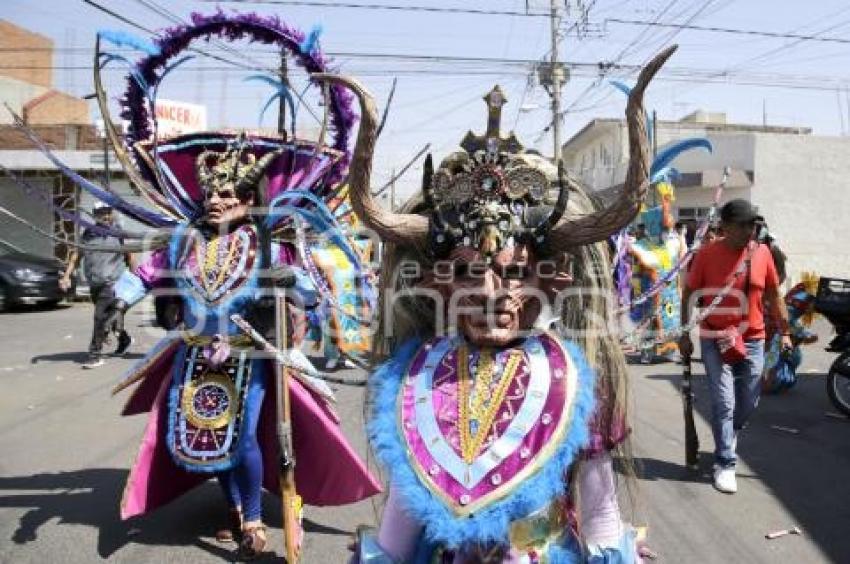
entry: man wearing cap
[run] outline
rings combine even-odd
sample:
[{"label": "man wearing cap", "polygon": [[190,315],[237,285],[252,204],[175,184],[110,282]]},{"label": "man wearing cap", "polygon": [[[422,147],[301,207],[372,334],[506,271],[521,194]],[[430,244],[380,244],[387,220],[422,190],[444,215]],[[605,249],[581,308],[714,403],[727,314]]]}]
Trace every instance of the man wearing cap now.
[{"label": "man wearing cap", "polygon": [[[103,345],[112,331],[118,334],[115,354],[123,354],[130,346],[132,339],[123,327],[123,315],[110,316],[110,307],[114,300],[114,284],[132,262],[132,255],[113,251],[85,250],[83,254],[84,259],[84,273],[90,287],[90,298],[94,306],[94,325],[89,348],[89,356],[82,368],[94,368],[104,364]],[[92,228],[86,228],[81,235],[81,241],[89,247],[113,247],[121,244],[121,240],[115,237],[103,234]],[[97,224],[104,226],[115,226],[116,222],[112,208],[103,202],[97,202],[93,208],[92,214]],[[64,289],[70,288],[72,274],[78,265],[80,254],[75,249],[71,254],[66,270],[59,284]]]},{"label": "man wearing cap", "polygon": [[[723,237],[704,246],[695,257],[688,274],[682,298],[681,319],[682,326],[688,325],[692,303],[711,310],[700,325],[700,341],[702,357],[708,380],[712,407],[711,425],[715,443],[714,487],[723,493],[735,493],[737,489],[735,474],[737,435],[757,407],[760,395],[760,379],[763,367],[765,331],[764,308],[769,307],[771,315],[780,320],[783,348],[792,348],[787,315],[779,294],[779,277],[769,249],[755,240],[757,212],[747,200],[735,199],[722,206],[720,226]],[[690,358],[694,348],[688,333],[683,333],[678,347],[683,358]],[[723,356],[737,340],[742,360],[729,361],[734,354]],[[719,295],[720,299],[715,307],[710,306]]]}]

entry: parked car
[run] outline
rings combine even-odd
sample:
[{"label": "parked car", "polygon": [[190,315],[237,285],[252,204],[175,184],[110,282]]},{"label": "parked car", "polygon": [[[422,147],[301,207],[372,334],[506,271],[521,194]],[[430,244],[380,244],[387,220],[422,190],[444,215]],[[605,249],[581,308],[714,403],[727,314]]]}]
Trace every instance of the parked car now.
[{"label": "parked car", "polygon": [[55,306],[66,296],[59,286],[59,282],[63,269],[63,264],[58,259],[41,257],[26,253],[18,252],[0,251],[0,311],[6,310],[10,307],[17,305],[32,304],[44,304],[50,306]]}]

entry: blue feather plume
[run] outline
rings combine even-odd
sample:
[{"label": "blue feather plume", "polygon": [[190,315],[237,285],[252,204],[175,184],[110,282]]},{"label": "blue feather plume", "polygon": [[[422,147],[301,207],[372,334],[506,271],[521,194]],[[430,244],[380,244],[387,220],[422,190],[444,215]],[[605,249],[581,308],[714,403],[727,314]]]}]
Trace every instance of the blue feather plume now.
[{"label": "blue feather plume", "polygon": [[277,205],[286,201],[295,200],[295,201],[303,199],[308,201],[316,206],[316,211],[323,217],[325,221],[331,224],[336,224],[336,219],[333,213],[327,206],[323,200],[311,192],[304,190],[293,188],[286,191],[276,197],[270,204],[270,211]]},{"label": "blue feather plume", "polygon": [[267,225],[273,225],[284,217],[299,217],[309,224],[316,232],[326,237],[338,247],[355,267],[360,270],[362,266],[359,256],[352,248],[349,242],[343,233],[342,229],[335,223],[330,223],[315,213],[302,208],[280,204],[275,207],[273,212],[267,217]]},{"label": "blue feather plume", "polygon": [[316,24],[305,38],[299,45],[300,52],[305,55],[310,55],[316,47],[320,36],[323,30],[321,24]]},{"label": "blue feather plume", "polygon": [[172,71],[177,67],[190,60],[195,57],[191,55],[189,55],[181,58],[167,66],[163,70],[160,75],[158,83],[161,84],[164,78]]},{"label": "blue feather plume", "polygon": [[252,75],[243,79],[246,81],[259,81],[271,86],[276,91],[267,101],[260,112],[259,123],[261,125],[265,113],[274,101],[282,97],[289,106],[292,118],[292,129],[294,133],[297,108],[295,105],[294,100],[286,84],[282,80],[273,78],[265,75]]},{"label": "blue feather plume", "polygon": [[609,83],[622,92],[628,97],[631,93],[632,88],[628,86],[620,81],[613,80]]},{"label": "blue feather plume", "polygon": [[713,148],[711,142],[705,138],[687,138],[673,143],[660,151],[653,161],[650,172],[650,177],[654,176],[660,171],[666,167],[681,153],[688,150],[698,148],[703,148],[712,153]]},{"label": "blue feather plume", "polygon": [[660,182],[672,182],[680,178],[681,174],[677,168],[668,166],[659,170],[650,177],[650,183],[653,184]]},{"label": "blue feather plume", "polygon": [[17,128],[22,131],[51,162],[67,177],[83,189],[89,192],[96,198],[108,204],[122,213],[150,227],[170,227],[178,224],[175,220],[166,216],[146,209],[140,206],[130,203],[113,193],[108,191],[83,177],[60,160],[33,131],[23,121],[7,104],[8,111],[12,114]]},{"label": "blue feather plume", "polygon": [[123,56],[111,53],[103,53],[102,56],[103,60],[101,64],[104,66],[110,62],[117,60],[126,64],[132,77],[144,92],[147,98],[150,99],[150,89],[148,84],[134,63],[127,58]]},{"label": "blue feather plume", "polygon": [[156,56],[161,54],[161,49],[149,40],[133,35],[124,31],[114,30],[99,30],[97,35],[101,38],[119,47],[129,47],[146,53],[152,56]]},{"label": "blue feather plume", "polygon": [[[644,111],[644,119],[647,131],[648,143],[651,147],[653,144],[653,133],[654,129],[653,124],[653,120],[651,116],[648,112]],[[628,97],[631,95],[632,88],[620,81],[613,80],[609,83]]]},{"label": "blue feather plume", "polygon": [[128,233],[118,228],[101,225],[86,219],[78,213],[68,211],[54,204],[42,191],[35,188],[23,177],[18,175],[0,164],[0,170],[13,180],[15,186],[32,199],[40,201],[42,205],[66,221],[70,221],[101,236],[109,236],[119,238],[142,238],[141,234]]},{"label": "blue feather plume", "polygon": [[[327,236],[346,254],[349,259],[357,268],[361,267],[360,257],[352,248],[341,227],[331,211],[321,199],[311,192],[297,189],[290,189],[276,197],[269,205],[269,215],[266,221],[267,227],[271,229],[279,220],[286,216],[297,215],[308,222],[314,230]],[[306,200],[315,206],[313,210],[307,211],[301,205],[301,200]],[[291,201],[291,204],[284,204]]]}]

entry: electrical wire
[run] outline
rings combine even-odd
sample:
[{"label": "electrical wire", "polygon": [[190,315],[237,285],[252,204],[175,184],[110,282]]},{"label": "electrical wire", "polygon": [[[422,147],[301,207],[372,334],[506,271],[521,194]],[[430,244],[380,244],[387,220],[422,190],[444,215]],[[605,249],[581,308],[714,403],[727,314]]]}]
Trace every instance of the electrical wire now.
[{"label": "electrical wire", "polygon": [[[210,39],[211,43],[226,51],[230,54],[258,65],[256,68],[274,76],[279,76],[279,70],[273,67],[271,68],[262,66],[262,62],[250,56],[243,50],[238,50],[234,47],[218,39]],[[159,15],[174,24],[185,25],[188,23],[166,8],[158,4],[152,0],[134,0],[138,3]],[[287,77],[281,77],[281,79],[286,81],[288,87],[299,99],[302,105],[314,119],[316,123],[321,124],[322,120],[303,98],[299,90],[292,87]]]},{"label": "electrical wire", "polygon": [[805,35],[801,34],[777,32],[742,29],[740,28],[728,28],[712,26],[700,26],[689,24],[681,24],[669,22],[655,22],[640,20],[631,20],[615,18],[605,18],[605,24],[609,22],[627,25],[643,25],[651,27],[670,28],[681,30],[690,30],[706,32],[774,38],[797,39],[804,41],[809,41],[833,43],[850,44],[850,38],[830,37],[823,37],[816,34],[811,34]]},{"label": "electrical wire", "polygon": [[549,12],[531,12],[500,10],[490,10],[467,8],[439,7],[416,5],[391,5],[341,2],[325,2],[294,0],[198,0],[203,2],[219,4],[223,3],[276,5],[333,8],[416,12],[462,14],[473,15],[496,16],[550,17]]}]

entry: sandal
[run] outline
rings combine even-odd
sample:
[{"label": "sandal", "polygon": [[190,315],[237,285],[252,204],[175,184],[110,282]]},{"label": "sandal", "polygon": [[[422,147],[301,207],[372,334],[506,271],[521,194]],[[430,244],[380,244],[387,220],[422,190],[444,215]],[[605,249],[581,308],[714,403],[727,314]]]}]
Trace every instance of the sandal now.
[{"label": "sandal", "polygon": [[222,543],[228,543],[235,542],[240,543],[242,539],[242,514],[240,509],[236,508],[230,508],[228,514],[228,528],[223,528],[216,532],[215,537],[217,542]]},{"label": "sandal", "polygon": [[248,526],[242,530],[242,538],[240,542],[240,553],[243,558],[247,560],[252,560],[260,556],[264,551],[267,545],[266,528],[264,525]]}]

